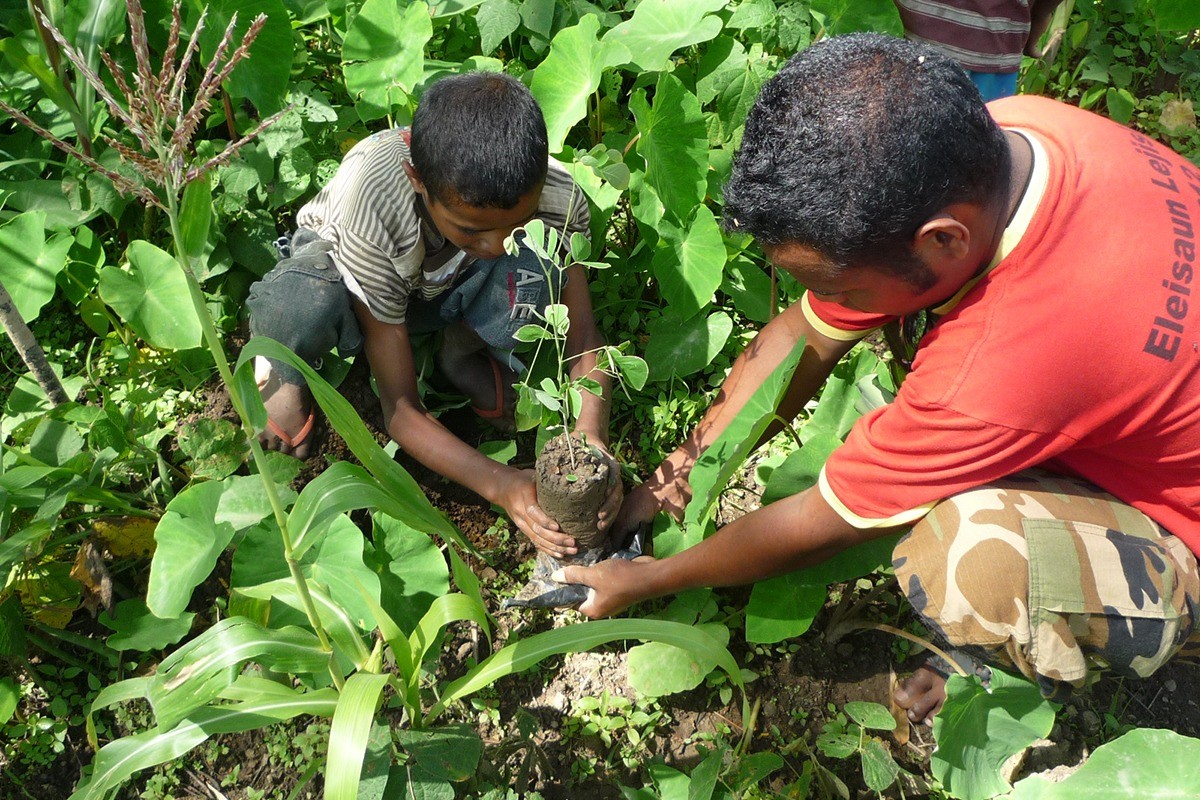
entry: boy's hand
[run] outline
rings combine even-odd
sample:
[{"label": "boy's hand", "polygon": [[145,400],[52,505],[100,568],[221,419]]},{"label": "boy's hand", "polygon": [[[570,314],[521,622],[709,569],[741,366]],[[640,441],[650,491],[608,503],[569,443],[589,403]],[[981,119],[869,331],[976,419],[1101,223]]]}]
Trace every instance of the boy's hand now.
[{"label": "boy's hand", "polygon": [[563,583],[583,584],[589,587],[588,597],[578,610],[590,618],[602,618],[618,613],[633,604],[654,596],[646,592],[648,567],[656,561],[653,557],[641,556],[631,561],[612,557],[589,567],[569,566],[554,572],[550,579]]},{"label": "boy's hand", "polygon": [[542,510],[537,499],[534,470],[514,470],[512,476],[507,482],[498,503],[517,527],[528,536],[536,548],[551,556],[561,559],[574,555],[578,552],[573,538],[559,531],[557,523]]}]

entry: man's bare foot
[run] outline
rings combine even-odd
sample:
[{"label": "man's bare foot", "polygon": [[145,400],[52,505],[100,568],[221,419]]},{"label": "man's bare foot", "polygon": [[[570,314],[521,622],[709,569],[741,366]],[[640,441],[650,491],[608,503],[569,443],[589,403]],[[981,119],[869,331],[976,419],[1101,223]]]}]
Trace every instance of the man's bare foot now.
[{"label": "man's bare foot", "polygon": [[258,437],[264,449],[278,451],[304,460],[309,456],[312,448],[314,419],[313,400],[306,386],[281,381],[275,372],[271,371],[265,381],[260,381],[259,386],[268,415],[268,426]]},{"label": "man's bare foot", "polygon": [[910,720],[915,724],[924,723],[932,726],[933,717],[941,708],[946,698],[945,684],[946,678],[928,665],[922,665],[913,675],[901,682],[893,698],[896,704],[905,709]]}]

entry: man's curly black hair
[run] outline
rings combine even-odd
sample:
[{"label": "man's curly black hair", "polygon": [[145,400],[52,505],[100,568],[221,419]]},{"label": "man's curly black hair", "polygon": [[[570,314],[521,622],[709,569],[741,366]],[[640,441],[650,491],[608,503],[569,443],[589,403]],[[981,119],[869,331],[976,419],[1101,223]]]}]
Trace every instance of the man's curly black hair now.
[{"label": "man's curly black hair", "polygon": [[514,208],[522,196],[541,185],[546,175],[548,160],[547,130],[542,111],[526,86],[516,79],[502,73],[474,72],[440,79],[424,92],[414,115],[411,136],[411,160],[427,190],[440,202],[461,202],[474,207]]},{"label": "man's curly black hair", "polygon": [[1008,186],[1009,154],[1003,133],[990,116],[975,86],[957,63],[923,45],[879,34],[855,34],[823,40],[798,54],[764,86],[749,115],[724,198],[724,224],[728,230],[748,232],[767,245],[794,242],[812,248],[835,265],[845,268],[867,264],[892,271],[918,285],[929,281],[911,250],[911,239],[919,227],[940,209],[957,202],[989,203]]}]

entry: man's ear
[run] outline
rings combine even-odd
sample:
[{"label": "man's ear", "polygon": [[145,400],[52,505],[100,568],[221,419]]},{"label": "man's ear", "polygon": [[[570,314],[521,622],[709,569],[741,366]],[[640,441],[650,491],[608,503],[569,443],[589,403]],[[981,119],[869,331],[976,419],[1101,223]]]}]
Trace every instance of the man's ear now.
[{"label": "man's ear", "polygon": [[418,194],[425,195],[426,191],[423,183],[420,178],[419,174],[411,163],[407,161],[402,163],[404,170],[414,189]]},{"label": "man's ear", "polygon": [[968,255],[971,243],[971,232],[968,226],[950,214],[943,212],[929,219],[916,232],[913,239],[913,252],[926,259],[926,263],[935,263],[939,261],[965,259]]}]

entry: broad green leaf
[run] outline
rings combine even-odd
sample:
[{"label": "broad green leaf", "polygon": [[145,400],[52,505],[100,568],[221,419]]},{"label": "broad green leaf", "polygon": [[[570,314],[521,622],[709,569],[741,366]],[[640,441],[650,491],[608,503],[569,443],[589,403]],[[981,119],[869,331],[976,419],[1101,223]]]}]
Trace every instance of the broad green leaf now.
[{"label": "broad green leaf", "polygon": [[[633,639],[662,642],[693,651],[712,660],[726,672],[732,683],[740,688],[744,687],[740,669],[727,649],[709,634],[691,626],[661,620],[639,619],[617,619],[592,621],[540,633],[504,647],[447,687],[438,701],[426,714],[424,724],[429,725],[452,703],[494,683],[502,677],[523,671],[553,655],[588,650],[605,643],[621,639]],[[749,716],[748,704],[743,693],[743,714]]]},{"label": "broad green leaf", "polygon": [[189,458],[193,477],[199,479],[222,480],[236,471],[245,460],[248,448],[244,430],[223,419],[201,418],[179,427],[177,440],[180,450]]},{"label": "broad green leaf", "polygon": [[[297,369],[304,376],[315,399],[356,457],[395,499],[403,509],[403,514],[396,515],[418,530],[432,534],[467,551],[474,552],[474,548],[463,538],[444,513],[434,508],[413,478],[380,447],[363,423],[358,413],[345,398],[318,375],[311,367],[280,344],[264,337],[254,337],[243,348],[236,367],[239,373],[245,372],[252,380],[252,369],[249,363],[255,355],[262,355],[281,360]],[[261,398],[256,391],[243,394],[243,399],[265,419]]]},{"label": "broad green leaf", "polygon": [[160,662],[146,696],[154,709],[159,731],[167,731],[198,709],[210,702],[233,683],[243,664],[256,659],[281,672],[321,672],[329,666],[329,654],[320,648],[317,638],[310,632],[291,627],[276,630],[264,628],[248,620],[234,617],[222,620]]},{"label": "broad green leaf", "polygon": [[725,266],[720,290],[731,298],[737,311],[752,321],[765,324],[772,318],[772,293],[771,278],[768,272],[744,256],[739,256],[729,261]]},{"label": "broad green leaf", "polygon": [[476,623],[487,633],[490,629],[485,608],[479,600],[463,594],[447,594],[436,598],[410,637],[410,649],[413,654],[413,665],[422,665],[431,646],[437,641],[439,633],[449,624],[460,621],[471,621]]},{"label": "broad green leaf", "polygon": [[221,733],[234,733],[258,729],[302,715],[329,717],[335,712],[338,695],[331,689],[297,693],[276,684],[277,690],[263,691],[262,699],[249,699],[235,704],[198,709],[173,729],[164,733],[152,731],[116,740],[100,749],[93,760],[91,777],[73,793],[68,800],[103,800],[134,773],[178,758],[214,735]]},{"label": "broad green leaf", "polygon": [[733,321],[724,311],[717,311],[707,316],[700,314],[684,321],[670,313],[649,324],[650,334],[645,353],[645,359],[650,366],[650,379],[655,380],[665,380],[675,377],[686,377],[708,366],[723,349],[733,329]]},{"label": "broad green leaf", "polygon": [[680,230],[664,220],[660,230],[661,238],[653,258],[653,268],[664,298],[673,312],[681,316],[689,317],[710,306],[714,294],[721,282],[726,255],[723,239],[713,213],[705,205],[699,205],[687,230]]},{"label": "broad green leaf", "polygon": [[399,4],[392,0],[366,0],[346,34],[342,54],[346,86],[364,123],[386,116],[396,104],[404,104],[422,78],[424,65],[424,48],[432,36],[432,24],[427,4],[420,2]]},{"label": "broad green leaf", "polygon": [[377,710],[382,699],[382,692],[388,682],[388,676],[359,672],[349,677],[341,691],[330,728],[325,793],[326,800],[357,800],[361,773],[368,740]]},{"label": "broad green leaf", "polygon": [[721,434],[696,460],[689,477],[689,484],[693,491],[693,497],[685,510],[684,524],[702,524],[709,516],[718,497],[751,450],[757,446],[759,439],[776,414],[776,410],[791,381],[792,375],[804,350],[805,340],[799,339],[788,354],[754,392]]},{"label": "broad green leaf", "polygon": [[61,109],[66,110],[71,109],[74,101],[58,76],[51,69],[40,53],[32,53],[26,50],[17,38],[5,38],[0,41],[0,51],[12,67],[35,78],[46,96]]},{"label": "broad green leaf", "polygon": [[179,222],[181,231],[180,247],[192,262],[203,258],[207,243],[213,214],[211,175],[207,173],[188,184],[184,191],[181,205]]},{"label": "broad green leaf", "polygon": [[459,782],[474,776],[483,752],[483,744],[474,727],[464,724],[442,726],[429,730],[419,730],[401,729],[396,731],[397,742],[413,760],[430,776],[441,780]]},{"label": "broad green leaf", "polygon": [[174,619],[185,611],[194,588],[212,572],[218,557],[235,535],[236,529],[227,521],[218,522],[217,518],[224,487],[223,483],[208,482],[188,487],[170,502],[155,531],[156,551],[152,559],[147,594],[147,605],[156,616]]},{"label": "broad green leaf", "polygon": [[549,39],[553,25],[555,8],[555,0],[522,0],[520,10],[522,21],[529,30],[544,39]]},{"label": "broad green leaf", "polygon": [[46,213],[39,211],[30,211],[17,216],[0,227],[0,281],[11,296],[18,312],[27,323],[36,319],[44,306],[54,296],[56,276],[66,267],[68,253],[74,240],[69,234],[55,234],[47,242],[45,229]]},{"label": "broad green leaf", "polygon": [[182,268],[169,254],[146,241],[138,240],[130,244],[127,253],[130,267],[128,271],[110,266],[101,271],[99,287],[101,298],[109,305],[141,336],[156,347],[168,349],[186,349],[200,345],[201,329]]},{"label": "broad green leaf", "polygon": [[117,604],[111,616],[106,612],[102,612],[98,620],[114,632],[106,641],[109,647],[115,650],[132,650],[142,652],[163,649],[180,641],[191,629],[195,613],[185,613],[174,619],[162,619],[151,614],[144,601],[139,598],[131,598]]},{"label": "broad green leaf", "polygon": [[2,677],[0,681],[0,725],[6,725],[15,712],[20,700],[21,694],[20,688],[10,677]]},{"label": "broad green leaf", "polygon": [[869,349],[863,348],[856,351],[852,358],[844,358],[834,369],[821,393],[816,411],[800,432],[800,438],[805,443],[820,435],[831,436],[843,441],[862,413],[859,407],[860,394],[859,381],[874,373],[880,360]]},{"label": "broad green leaf", "polygon": [[1193,31],[1200,28],[1200,6],[1192,0],[1150,0],[1155,22],[1159,31]]},{"label": "broad green leaf", "polygon": [[[690,690],[700,685],[706,677],[717,665],[712,653],[703,653],[659,642],[650,642],[632,647],[627,654],[628,678],[630,685],[641,694],[651,697],[658,697]],[[729,628],[723,622],[696,626],[722,645],[727,647],[730,634]]]},{"label": "broad green leaf", "polygon": [[534,71],[530,88],[542,109],[546,120],[550,153],[559,153],[571,128],[586,116],[589,98],[597,91],[603,70],[612,63],[614,46],[609,42],[598,41],[596,36],[600,23],[596,16],[590,14],[582,17],[577,25],[559,31],[552,41],[549,55]]},{"label": "broad green leaf", "polygon": [[899,767],[881,740],[874,737],[868,737],[860,753],[864,784],[874,792],[881,793],[894,783],[899,773]]},{"label": "broad green leaf", "polygon": [[885,707],[878,703],[863,701],[852,701],[845,704],[843,709],[847,715],[863,728],[872,730],[893,731],[896,726],[896,721],[889,710]]},{"label": "broad green leaf", "polygon": [[825,35],[835,35],[859,31],[865,31],[890,34],[894,36],[903,36],[903,29],[898,12],[892,0],[812,0],[811,7],[814,13],[824,18]]},{"label": "broad green leaf", "polygon": [[723,24],[720,18],[712,14],[726,6],[726,0],[642,0],[637,5],[631,18],[609,30],[604,36],[603,41],[619,41],[629,52],[628,60],[644,71],[651,72],[669,69],[671,56],[677,49],[711,40],[721,32]]},{"label": "broad green leaf", "polygon": [[449,591],[449,578],[445,556],[431,538],[394,517],[382,513],[375,516],[372,539],[373,547],[367,559],[373,571],[378,577],[381,605],[403,630],[411,633],[436,599]]},{"label": "broad green leaf", "polygon": [[266,17],[266,23],[251,46],[249,58],[235,68],[228,80],[228,90],[235,97],[248,99],[265,116],[280,110],[289,85],[294,53],[294,45],[291,22],[282,0],[212,0],[206,4],[208,11],[205,29],[201,36],[202,52],[209,59],[233,16],[238,16],[233,44],[238,45],[255,17],[261,14]]},{"label": "broad green leaf", "polygon": [[1019,781],[1014,785],[1013,800],[1125,800],[1132,798],[1143,800],[1193,800],[1200,795],[1200,739],[1188,737],[1169,730],[1136,729],[1097,748],[1080,768],[1059,782],[1051,782],[1037,774]]},{"label": "broad green leaf", "polygon": [[1026,681],[993,668],[990,681],[990,690],[985,690],[976,678],[966,679],[953,674],[946,683],[947,698],[943,707],[934,718],[934,736],[938,745],[931,758],[931,771],[952,796],[966,800],[984,800],[1008,791],[1010,787],[1000,774],[1001,767],[1009,758],[1050,732],[1055,716],[1054,707],[1043,699],[1038,687]]},{"label": "broad green leaf", "polygon": [[630,97],[630,107],[635,117],[640,135],[637,147],[646,162],[645,180],[655,191],[667,211],[679,220],[689,220],[704,198],[708,165],[707,154],[708,142],[706,128],[698,99],[673,74],[662,74],[656,84],[653,107],[648,104],[644,90],[636,92]]},{"label": "broad green leaf", "polygon": [[825,432],[821,432],[804,442],[802,447],[789,455],[785,461],[773,470],[764,488],[762,499],[764,505],[798,494],[814,486],[825,463],[834,450],[842,444],[842,440]]},{"label": "broad green leaf", "polygon": [[289,532],[292,537],[294,557],[301,558],[313,545],[318,544],[334,519],[346,512],[363,508],[381,511],[395,517],[402,517],[406,510],[380,483],[364,469],[348,462],[341,461],[333,464],[304,487],[289,516]]},{"label": "broad green leaf", "polygon": [[1106,92],[1106,104],[1110,117],[1121,124],[1127,124],[1132,117],[1136,104],[1136,98],[1125,88],[1109,88]]},{"label": "broad green leaf", "polygon": [[66,466],[68,462],[82,451],[85,443],[83,437],[74,426],[57,419],[46,418],[39,423],[29,442],[29,455],[43,463],[52,467]]},{"label": "broad green leaf", "polygon": [[518,6],[511,0],[486,0],[479,7],[474,18],[480,33],[480,53],[489,54],[494,52],[502,41],[516,31],[521,21]]},{"label": "broad green leaf", "polygon": [[[343,607],[334,601],[324,587],[312,581],[306,583],[308,598],[312,601],[317,615],[333,644],[335,652],[339,657],[339,665],[348,671],[350,666],[360,670],[368,660],[371,654],[364,643],[360,628]],[[296,581],[288,577],[253,586],[236,588],[237,593],[243,596],[261,600],[276,601],[299,613],[293,617],[308,627],[304,600]],[[370,609],[374,620],[374,608],[371,604],[373,597],[361,591],[358,602],[366,604]],[[280,615],[272,608],[273,624],[277,624]]]}]

